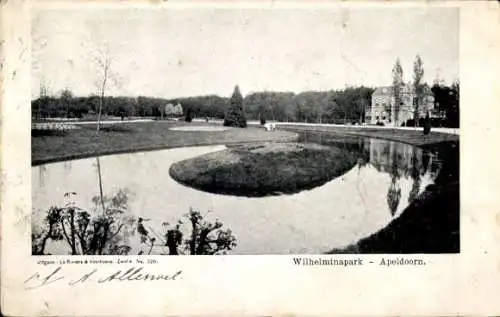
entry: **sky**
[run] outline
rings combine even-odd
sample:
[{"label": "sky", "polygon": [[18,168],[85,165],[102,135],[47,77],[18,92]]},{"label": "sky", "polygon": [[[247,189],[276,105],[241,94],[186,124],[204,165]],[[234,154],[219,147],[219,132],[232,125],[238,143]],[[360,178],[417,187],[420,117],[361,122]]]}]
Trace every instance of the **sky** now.
[{"label": "sky", "polygon": [[219,8],[179,9],[64,10],[35,12],[32,23],[32,97],[37,98],[42,84],[49,94],[56,95],[66,87],[78,96],[97,94],[103,77],[102,60],[110,59],[110,75],[106,87],[106,95],[139,96],[151,96],[167,98],[214,94],[229,96],[238,84],[243,95],[257,91],[288,91],[297,93],[309,90],[321,91],[361,85],[374,87],[392,84],[391,70],[396,59],[400,58],[404,73],[404,81],[411,81],[415,57],[418,53],[423,61],[425,81],[431,84],[437,76],[448,84],[458,78],[459,53],[458,46],[459,11],[453,8],[337,8],[305,9],[223,9]]}]

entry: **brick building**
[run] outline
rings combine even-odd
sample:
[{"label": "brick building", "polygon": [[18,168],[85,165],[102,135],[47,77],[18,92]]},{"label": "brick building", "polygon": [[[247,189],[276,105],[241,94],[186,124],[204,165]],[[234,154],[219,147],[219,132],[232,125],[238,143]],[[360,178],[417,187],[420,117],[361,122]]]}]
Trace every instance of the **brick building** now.
[{"label": "brick building", "polygon": [[[393,90],[393,86],[386,86],[377,88],[372,94],[371,107],[365,111],[365,122],[371,124],[382,123],[386,125],[400,126],[406,123],[408,119],[413,119],[415,106],[417,99],[413,86],[409,84],[404,84],[401,88],[401,103],[397,123],[395,119],[395,106]],[[424,88],[424,96],[419,105],[419,118],[425,117],[427,111],[432,112],[434,107],[434,98],[430,88],[426,85]]]}]

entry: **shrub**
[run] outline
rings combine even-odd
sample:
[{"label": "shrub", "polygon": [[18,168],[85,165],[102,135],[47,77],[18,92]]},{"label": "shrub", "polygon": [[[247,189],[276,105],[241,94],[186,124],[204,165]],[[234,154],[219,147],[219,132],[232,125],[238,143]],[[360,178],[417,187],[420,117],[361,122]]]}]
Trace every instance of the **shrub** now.
[{"label": "shrub", "polygon": [[260,118],[260,123],[261,125],[265,125],[266,124],[266,120],[262,115]]},{"label": "shrub", "polygon": [[185,121],[188,122],[192,122],[192,112],[189,108],[186,112]]},{"label": "shrub", "polygon": [[380,121],[377,121],[376,125],[379,126],[384,126],[384,123]]},{"label": "shrub", "polygon": [[443,119],[439,118],[431,118],[431,126],[434,127],[439,127],[443,126]]},{"label": "shrub", "polygon": [[429,134],[431,129],[431,125],[430,124],[426,124],[424,127],[423,131],[424,135],[425,135]]}]

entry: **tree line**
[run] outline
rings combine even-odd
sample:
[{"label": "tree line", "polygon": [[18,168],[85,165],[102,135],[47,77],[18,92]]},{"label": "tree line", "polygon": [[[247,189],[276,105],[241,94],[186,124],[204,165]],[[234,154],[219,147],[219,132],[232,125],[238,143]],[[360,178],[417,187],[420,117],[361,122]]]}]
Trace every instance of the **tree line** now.
[{"label": "tree line", "polygon": [[[370,105],[371,95],[374,90],[368,87],[349,87],[342,90],[318,91],[309,91],[296,94],[292,92],[277,92],[267,91],[250,93],[243,98],[243,110],[246,118],[250,120],[259,120],[263,118],[267,120],[312,122],[323,123],[337,123],[349,121],[362,122],[364,118],[364,114]],[[124,97],[104,96],[102,100],[102,114],[106,115],[130,117],[134,116],[145,117],[161,117],[163,113],[168,116],[186,116],[204,118],[206,117],[224,119],[230,104],[230,98],[216,95],[206,95],[171,99],[140,96],[136,97]],[[87,115],[96,114],[99,108],[100,96],[94,95],[86,97],[78,97],[73,95],[67,88],[58,97],[43,95],[32,101],[32,118],[41,119],[58,117],[71,118],[81,118]],[[183,114],[168,109],[177,105],[181,105]]]},{"label": "tree line", "polygon": [[[81,118],[91,115],[97,115],[100,103],[102,100],[102,115],[125,117],[159,117],[211,118],[224,119],[230,105],[230,98],[216,95],[211,95],[177,98],[172,99],[141,96],[137,97],[109,96],[102,97],[97,95],[85,97],[74,96],[67,88],[58,97],[43,95],[32,101],[32,118],[36,119],[59,118]],[[349,87],[340,90],[318,91],[308,91],[299,93],[266,91],[262,92],[252,92],[242,97],[243,111],[246,120],[269,120],[285,122],[330,123],[360,123],[365,121],[365,113],[371,108],[371,97],[374,89],[370,87]],[[431,89],[435,99],[435,109],[442,119],[442,124],[446,126],[458,126],[459,120],[459,83],[455,82],[450,87],[436,81]]]},{"label": "tree line", "polygon": [[431,88],[431,90],[434,96],[435,109],[439,114],[439,116],[442,120],[441,124],[448,127],[459,128],[459,117],[460,89],[460,85],[459,81],[455,81],[450,87],[436,80]]}]

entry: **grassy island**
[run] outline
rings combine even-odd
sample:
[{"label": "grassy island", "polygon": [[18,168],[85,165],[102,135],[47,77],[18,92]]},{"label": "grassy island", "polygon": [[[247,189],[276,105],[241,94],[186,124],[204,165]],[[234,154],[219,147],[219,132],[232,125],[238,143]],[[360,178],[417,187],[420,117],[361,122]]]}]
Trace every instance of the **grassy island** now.
[{"label": "grassy island", "polygon": [[284,142],[286,143],[268,143],[233,145],[222,151],[207,154],[173,164],[170,169],[170,175],[177,181],[187,186],[213,193],[252,197],[295,193],[305,189],[310,189],[323,184],[332,179],[343,174],[354,166],[357,160],[351,153],[337,148],[318,145]]}]

